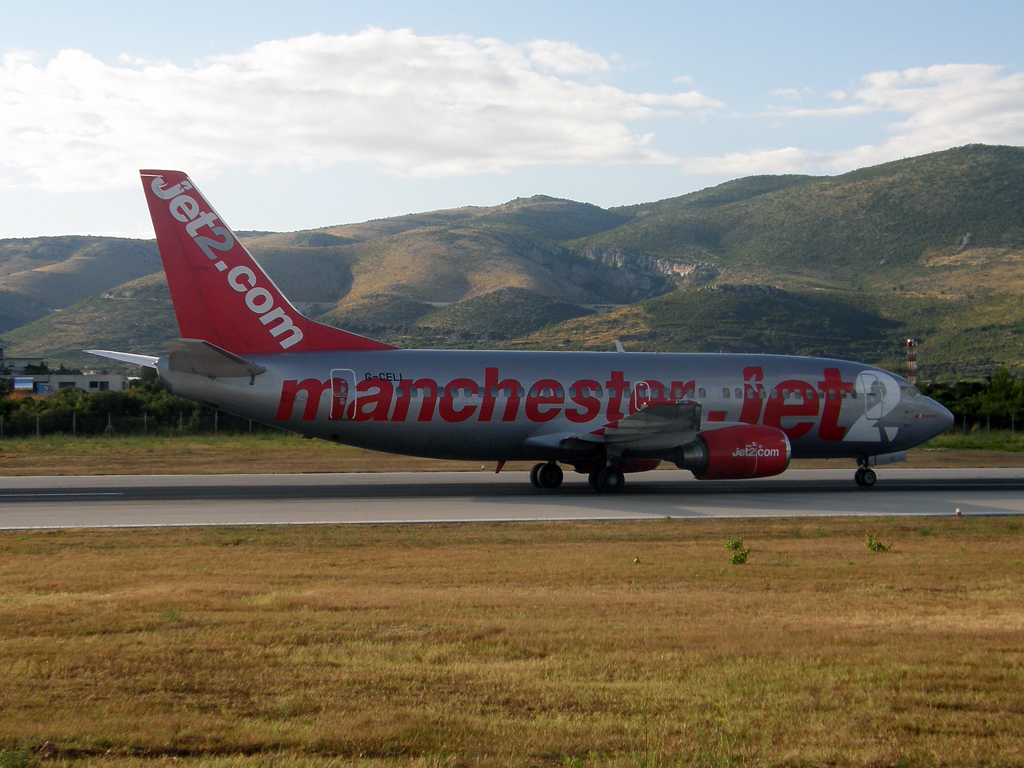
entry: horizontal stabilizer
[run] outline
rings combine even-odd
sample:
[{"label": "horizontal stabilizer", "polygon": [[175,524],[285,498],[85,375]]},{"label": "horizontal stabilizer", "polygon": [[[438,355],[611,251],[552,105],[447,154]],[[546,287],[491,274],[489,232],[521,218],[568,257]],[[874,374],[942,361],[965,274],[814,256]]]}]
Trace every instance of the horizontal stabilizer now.
[{"label": "horizontal stabilizer", "polygon": [[159,358],[154,356],[143,355],[103,350],[97,350],[84,350],[86,353],[134,365],[156,368]]},{"label": "horizontal stabilizer", "polygon": [[266,368],[237,356],[206,341],[186,339],[177,339],[169,342],[169,370],[215,378],[249,377],[251,383],[255,376],[262,374]]}]

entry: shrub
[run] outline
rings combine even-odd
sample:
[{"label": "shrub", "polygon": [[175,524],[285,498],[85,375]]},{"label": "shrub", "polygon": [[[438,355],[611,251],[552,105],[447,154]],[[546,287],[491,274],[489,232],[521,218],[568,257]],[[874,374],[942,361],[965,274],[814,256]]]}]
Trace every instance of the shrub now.
[{"label": "shrub", "polygon": [[726,548],[730,551],[729,562],[734,565],[746,563],[748,557],[751,551],[751,547],[743,547],[743,539],[728,539],[726,543]]},{"label": "shrub", "polygon": [[866,544],[869,551],[877,553],[886,552],[890,550],[893,544],[887,545],[883,544],[880,540],[875,539],[872,534],[868,533],[866,536]]}]

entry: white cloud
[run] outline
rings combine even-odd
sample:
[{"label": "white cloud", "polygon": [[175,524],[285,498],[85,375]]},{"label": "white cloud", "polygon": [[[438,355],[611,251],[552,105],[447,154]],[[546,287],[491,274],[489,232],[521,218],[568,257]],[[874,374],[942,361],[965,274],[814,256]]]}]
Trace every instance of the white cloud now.
[{"label": "white cloud", "polygon": [[795,147],[788,147],[781,149],[756,151],[744,153],[733,153],[720,157],[698,158],[684,161],[681,166],[686,173],[738,176],[769,174],[811,173],[814,169],[814,154]]},{"label": "white cloud", "polygon": [[844,91],[840,90],[833,90],[828,94],[828,97],[836,101],[841,101],[845,99],[847,95]]},{"label": "white cloud", "polygon": [[586,74],[598,71],[607,71],[611,68],[607,60],[599,55],[585,51],[570,43],[544,40],[539,40],[527,44],[523,47],[528,51],[530,62],[542,70],[554,72],[561,75]]},{"label": "white cloud", "polygon": [[631,132],[628,122],[676,113],[677,109],[713,110],[723,104],[696,91],[667,94],[630,93],[608,85],[576,82],[565,76],[599,74],[611,69],[607,59],[568,43],[539,40],[518,47],[499,40],[454,36],[422,37],[405,30],[368,29],[352,36],[313,36],[262,43],[240,54],[209,57],[187,68],[124,57],[114,67],[78,50],[65,50],[41,65],[28,53],[8,53],[0,67],[0,189],[29,185],[51,191],[116,188],[135,183],[138,167],[174,166],[209,175],[230,167],[257,169],[284,166],[312,169],[345,162],[374,162],[397,174],[425,177],[507,172],[521,166],[541,164],[667,163],[676,159],[649,148],[650,136]]},{"label": "white cloud", "polygon": [[[763,150],[687,160],[682,163],[684,170],[701,173],[738,175],[773,172],[843,172],[865,166],[971,143],[1024,145],[1024,73],[1003,75],[999,66],[950,64],[904,70],[871,73],[863,78],[864,86],[852,95],[853,104],[818,109],[800,108],[767,112],[762,116],[802,118],[847,118],[877,114],[891,114],[895,120],[888,125],[889,138],[879,143],[826,151],[811,151],[794,148]],[[835,91],[828,96],[838,101],[847,94]],[[787,89],[774,93],[781,96],[797,92]]]},{"label": "white cloud", "polygon": [[800,100],[800,93],[797,89],[791,88],[785,89],[777,89],[772,91],[771,95],[778,98],[782,98],[792,100]]}]

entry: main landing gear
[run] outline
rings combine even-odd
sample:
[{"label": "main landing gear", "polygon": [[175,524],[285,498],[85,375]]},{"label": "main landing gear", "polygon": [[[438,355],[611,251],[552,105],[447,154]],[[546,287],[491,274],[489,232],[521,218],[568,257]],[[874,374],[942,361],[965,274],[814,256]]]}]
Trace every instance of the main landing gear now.
[{"label": "main landing gear", "polygon": [[562,484],[564,475],[562,469],[554,462],[536,464],[530,471],[530,480],[534,487],[546,489],[556,489]]},{"label": "main landing gear", "polygon": [[874,485],[877,479],[876,473],[872,469],[865,467],[860,467],[856,470],[854,480],[858,486],[866,487],[870,487]]},{"label": "main landing gear", "polygon": [[623,472],[615,466],[605,466],[594,470],[589,473],[588,480],[590,487],[595,491],[599,493],[617,493],[622,490],[625,480]]}]

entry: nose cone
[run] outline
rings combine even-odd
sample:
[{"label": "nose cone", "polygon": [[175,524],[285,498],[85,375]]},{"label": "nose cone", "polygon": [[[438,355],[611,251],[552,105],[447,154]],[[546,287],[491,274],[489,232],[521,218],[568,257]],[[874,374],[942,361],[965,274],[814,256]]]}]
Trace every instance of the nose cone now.
[{"label": "nose cone", "polygon": [[952,413],[942,405],[932,399],[928,398],[927,408],[929,413],[935,415],[934,419],[926,439],[930,439],[947,431],[954,425],[955,419]]}]

